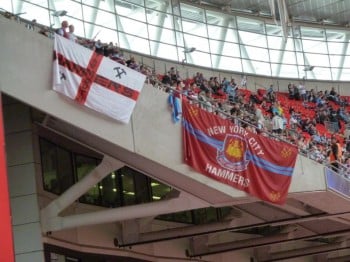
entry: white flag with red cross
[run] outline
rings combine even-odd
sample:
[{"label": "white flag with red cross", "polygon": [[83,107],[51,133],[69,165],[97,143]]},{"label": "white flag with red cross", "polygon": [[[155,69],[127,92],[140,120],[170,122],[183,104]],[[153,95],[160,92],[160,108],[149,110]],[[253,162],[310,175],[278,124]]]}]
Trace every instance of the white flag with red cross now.
[{"label": "white flag with red cross", "polygon": [[53,81],[53,88],[54,90],[67,96],[79,103],[113,118],[124,123],[128,123],[142,88],[144,85],[146,76],[138,72],[84,47],[58,35],[55,35],[54,50]]}]

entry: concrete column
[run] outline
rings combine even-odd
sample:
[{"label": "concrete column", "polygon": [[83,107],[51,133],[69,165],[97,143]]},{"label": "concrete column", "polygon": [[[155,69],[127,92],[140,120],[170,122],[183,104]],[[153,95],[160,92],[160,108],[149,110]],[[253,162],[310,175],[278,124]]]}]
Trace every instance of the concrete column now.
[{"label": "concrete column", "polygon": [[34,159],[32,132],[30,113],[29,107],[8,97],[4,97],[3,102],[4,124],[5,132],[8,175],[10,197],[12,217],[12,225],[14,238],[15,262],[44,261],[44,256],[41,231],[40,223],[39,208],[37,200],[37,194],[35,178],[36,171]]}]

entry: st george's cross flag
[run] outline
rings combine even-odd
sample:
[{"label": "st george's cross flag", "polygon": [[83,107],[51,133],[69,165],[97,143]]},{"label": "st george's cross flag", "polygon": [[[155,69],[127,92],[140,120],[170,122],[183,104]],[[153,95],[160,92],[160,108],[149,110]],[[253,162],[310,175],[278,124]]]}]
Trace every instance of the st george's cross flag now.
[{"label": "st george's cross flag", "polygon": [[124,123],[128,123],[142,88],[144,85],[146,76],[138,72],[97,53],[76,43],[58,35],[55,35],[54,48],[53,81],[53,89],[56,91],[65,95],[79,103],[92,109]]},{"label": "st george's cross flag", "polygon": [[232,123],[229,119],[225,119],[201,109],[195,105],[183,101],[182,105],[183,123],[183,132],[184,158],[185,162],[200,173],[215,180],[235,188],[246,192],[263,200],[277,204],[283,204],[286,200],[298,152],[298,150],[296,146],[283,142],[274,140],[264,136],[250,131],[241,126]]}]

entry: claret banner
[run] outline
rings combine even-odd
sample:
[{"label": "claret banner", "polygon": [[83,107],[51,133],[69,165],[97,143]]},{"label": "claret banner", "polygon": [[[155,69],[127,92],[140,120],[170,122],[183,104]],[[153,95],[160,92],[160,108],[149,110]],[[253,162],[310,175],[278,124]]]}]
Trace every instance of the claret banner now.
[{"label": "claret banner", "polygon": [[298,152],[297,147],[286,143],[277,141],[249,131],[242,127],[234,124],[229,120],[220,117],[201,109],[195,105],[193,105],[183,102],[183,134],[184,156],[185,162],[199,172],[204,175],[264,200],[277,204],[283,204],[287,196]]}]

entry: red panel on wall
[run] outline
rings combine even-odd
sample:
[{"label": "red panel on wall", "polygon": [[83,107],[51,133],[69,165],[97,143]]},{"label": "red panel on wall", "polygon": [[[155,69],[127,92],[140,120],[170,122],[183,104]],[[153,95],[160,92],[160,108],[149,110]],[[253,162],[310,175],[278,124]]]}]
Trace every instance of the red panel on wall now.
[{"label": "red panel on wall", "polygon": [[7,262],[13,262],[14,260],[13,241],[11,220],[11,216],[8,185],[6,157],[5,152],[5,143],[4,132],[3,119],[2,108],[1,93],[0,95],[0,210],[1,214],[0,231],[1,240],[0,241],[0,261]]}]

